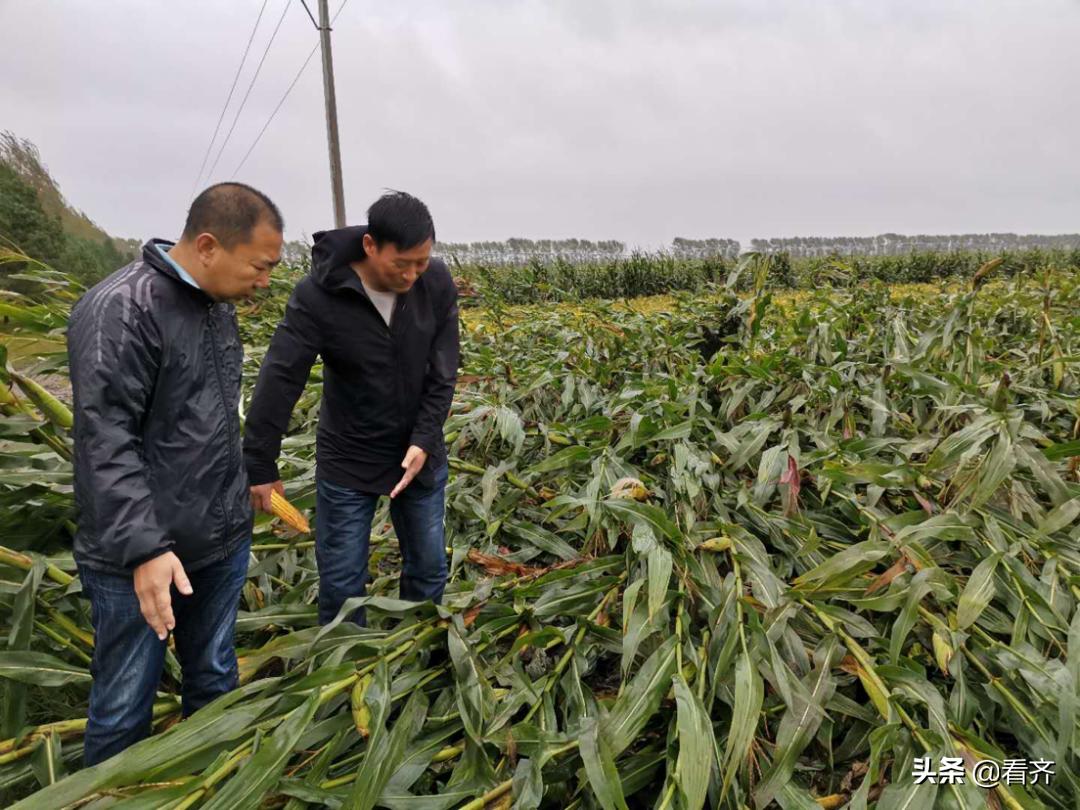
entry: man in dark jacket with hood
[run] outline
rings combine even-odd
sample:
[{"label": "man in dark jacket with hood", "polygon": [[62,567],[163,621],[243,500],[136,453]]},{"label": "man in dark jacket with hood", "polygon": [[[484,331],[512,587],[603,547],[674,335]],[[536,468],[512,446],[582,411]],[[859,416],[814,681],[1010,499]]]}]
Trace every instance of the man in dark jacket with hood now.
[{"label": "man in dark jacket with hood", "polygon": [[[364,595],[367,581],[369,536],[379,496],[390,495],[390,509],[403,560],[399,592],[401,599],[440,601],[447,575],[444,533],[444,492],[448,471],[443,431],[455,388],[459,358],[457,289],[444,262],[430,258],[435,236],[431,215],[422,201],[402,192],[391,192],[376,201],[368,211],[368,225],[315,233],[311,273],[296,285],[262,365],[245,426],[244,450],[255,506],[269,512],[271,491],[282,487],[276,463],[292,411],[317,356],[323,359],[323,393],[317,433],[316,554],[320,577],[318,619],[325,625],[337,615],[346,599]],[[363,623],[362,609],[349,617]]]},{"label": "man in dark jacket with hood", "polygon": [[232,301],[248,297],[269,284],[269,273],[280,257],[283,224],[279,211],[265,195],[241,183],[222,183],[204,190],[193,202],[179,243],[153,239],[144,246],[141,257],[91,288],[71,310],[67,339],[74,404],[74,490],[79,523],[73,550],[84,594],[90,598],[95,640],[84,762],[93,766],[146,736],[150,731],[154,698],[163,668],[167,634],[172,630],[182,671],[182,708],[185,716],[238,685],[233,629],[250,553],[252,514],[248,484],[242,461],[238,410],[243,352]]}]

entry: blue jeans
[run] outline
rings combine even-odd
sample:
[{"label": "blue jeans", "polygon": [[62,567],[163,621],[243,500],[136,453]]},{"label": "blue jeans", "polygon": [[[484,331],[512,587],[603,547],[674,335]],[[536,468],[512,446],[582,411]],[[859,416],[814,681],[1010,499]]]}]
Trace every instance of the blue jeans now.
[{"label": "blue jeans", "polygon": [[[86,766],[97,764],[148,736],[151,730],[152,708],[163,670],[166,642],[160,640],[141,614],[132,578],[106,573],[79,565],[83,593],[90,598],[95,644],[91,666],[92,681],[83,759]],[[171,590],[173,611],[176,624],[173,634],[182,673],[182,710],[185,717],[222,694],[238,687],[238,671],[234,645],[234,631],[241,590],[247,573],[251,545],[247,543],[227,560],[187,573],[193,589],[192,596],[181,596],[174,586]]]},{"label": "blue jeans", "polygon": [[[325,625],[334,619],[347,598],[365,595],[368,576],[370,531],[379,496],[360,492],[319,479],[317,483],[316,527],[316,554],[320,580],[318,601],[319,623]],[[391,503],[390,510],[403,561],[399,591],[401,600],[440,602],[445,587],[448,569],[445,548],[444,516],[445,512],[445,490],[449,468],[444,464],[437,473],[431,488],[421,487],[415,479]],[[365,610],[361,607],[346,618],[359,624],[365,624]]]}]

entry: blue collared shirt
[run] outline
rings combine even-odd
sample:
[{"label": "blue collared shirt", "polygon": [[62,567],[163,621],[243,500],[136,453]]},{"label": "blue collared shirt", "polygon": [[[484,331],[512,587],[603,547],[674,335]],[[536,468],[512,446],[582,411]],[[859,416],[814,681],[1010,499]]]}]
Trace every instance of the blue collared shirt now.
[{"label": "blue collared shirt", "polygon": [[154,244],[160,254],[178,274],[180,278],[190,285],[200,290],[201,288],[194,278],[164,250],[160,244]]}]

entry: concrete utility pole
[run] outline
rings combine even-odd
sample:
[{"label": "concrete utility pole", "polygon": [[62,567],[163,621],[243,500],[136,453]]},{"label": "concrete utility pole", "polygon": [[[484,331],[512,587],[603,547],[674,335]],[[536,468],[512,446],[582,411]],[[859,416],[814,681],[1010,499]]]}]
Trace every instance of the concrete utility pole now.
[{"label": "concrete utility pole", "polygon": [[340,228],[345,227],[346,222],[336,103],[330,35],[330,22],[328,6],[328,0],[319,0],[319,21],[328,143],[335,227]]}]

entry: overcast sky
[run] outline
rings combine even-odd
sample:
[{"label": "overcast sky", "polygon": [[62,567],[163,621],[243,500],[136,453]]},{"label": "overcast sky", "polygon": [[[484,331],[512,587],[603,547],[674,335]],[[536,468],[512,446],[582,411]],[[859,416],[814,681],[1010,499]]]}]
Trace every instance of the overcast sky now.
[{"label": "overcast sky", "polygon": [[[1080,231],[1080,3],[1075,0],[834,0],[707,2],[624,0],[404,0],[394,3],[348,0],[332,32],[348,220],[363,223],[366,206],[387,186],[411,191],[429,203],[440,240],[582,237],[658,247],[675,238],[852,235],[1005,231],[1044,233]],[[111,0],[103,2],[0,0],[0,126],[35,142],[68,199],[112,234],[131,237],[172,236],[179,232],[196,177],[262,0]],[[265,190],[283,210],[288,237],[299,237],[332,224],[320,62],[317,54],[236,179]],[[210,160],[211,164],[284,8],[285,18],[211,180],[228,180],[318,38],[300,0],[269,0]]]}]

